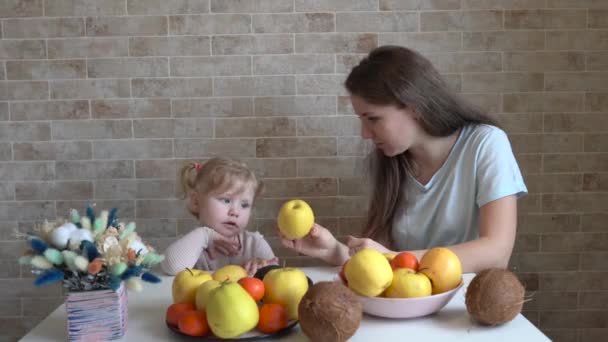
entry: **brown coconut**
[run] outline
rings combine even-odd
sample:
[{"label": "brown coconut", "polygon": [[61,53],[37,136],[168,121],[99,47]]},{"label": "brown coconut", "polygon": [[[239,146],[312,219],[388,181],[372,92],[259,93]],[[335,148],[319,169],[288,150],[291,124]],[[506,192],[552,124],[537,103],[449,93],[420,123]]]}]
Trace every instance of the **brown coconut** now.
[{"label": "brown coconut", "polygon": [[476,275],[467,288],[465,301],[467,310],[474,319],[484,325],[499,325],[510,321],[518,315],[521,311],[524,303],[525,289],[515,274],[505,269],[492,268],[480,272]]},{"label": "brown coconut", "polygon": [[319,282],[311,287],[301,300],[298,308],[299,322],[303,332],[311,341],[320,342],[340,342],[348,340],[357,330],[360,324],[362,317],[362,306],[355,294],[349,288],[338,282]]}]

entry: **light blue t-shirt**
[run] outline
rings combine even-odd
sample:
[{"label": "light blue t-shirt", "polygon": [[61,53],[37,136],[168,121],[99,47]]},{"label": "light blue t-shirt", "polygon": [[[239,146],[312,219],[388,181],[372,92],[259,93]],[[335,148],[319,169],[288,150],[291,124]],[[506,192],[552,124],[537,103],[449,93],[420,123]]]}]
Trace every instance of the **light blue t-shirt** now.
[{"label": "light blue t-shirt", "polygon": [[506,133],[498,127],[487,125],[475,125],[463,127],[450,153],[442,166],[427,184],[423,185],[409,174],[405,191],[406,204],[400,204],[396,212],[401,214],[394,217],[393,239],[398,250],[415,250],[456,244],[477,239],[479,235],[479,208],[488,203],[506,196],[513,195],[520,197],[528,193]]}]

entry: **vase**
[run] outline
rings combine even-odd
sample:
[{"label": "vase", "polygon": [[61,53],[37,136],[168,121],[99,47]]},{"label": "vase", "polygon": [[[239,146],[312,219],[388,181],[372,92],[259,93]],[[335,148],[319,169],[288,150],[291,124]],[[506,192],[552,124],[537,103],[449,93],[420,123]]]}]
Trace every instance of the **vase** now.
[{"label": "vase", "polygon": [[118,339],[124,336],[127,327],[128,309],[127,291],[122,283],[116,291],[111,289],[90,291],[74,292],[68,293],[66,300],[68,339],[71,341],[97,341]]}]

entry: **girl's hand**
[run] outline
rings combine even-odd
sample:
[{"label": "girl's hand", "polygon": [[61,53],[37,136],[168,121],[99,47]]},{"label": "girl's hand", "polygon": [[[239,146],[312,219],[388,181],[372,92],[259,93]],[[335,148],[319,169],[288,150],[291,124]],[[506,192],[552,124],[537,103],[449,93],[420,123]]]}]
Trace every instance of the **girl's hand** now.
[{"label": "girl's hand", "polygon": [[281,239],[282,245],[287,248],[294,250],[299,253],[309,256],[319,258],[327,262],[332,262],[335,255],[335,251],[339,247],[340,243],[332,234],[329,230],[315,223],[309,234],[302,238],[293,240],[288,239],[283,236],[277,227],[278,233]]},{"label": "girl's hand", "polygon": [[393,252],[388,249],[381,244],[371,239],[367,238],[357,238],[352,236],[348,236],[346,243],[349,249],[349,254],[351,256],[361,250],[366,248],[370,248],[378,251],[381,253],[388,253]]},{"label": "girl's hand", "polygon": [[244,263],[242,266],[247,272],[250,277],[255,275],[258,269],[270,265],[277,265],[278,263],[278,257],[274,257],[274,258],[266,260],[262,259],[256,259],[250,260]]},{"label": "girl's hand", "polygon": [[207,249],[208,254],[210,259],[215,259],[218,255],[233,256],[237,255],[241,247],[239,241],[232,240],[225,237],[219,234],[213,234],[210,244]]}]

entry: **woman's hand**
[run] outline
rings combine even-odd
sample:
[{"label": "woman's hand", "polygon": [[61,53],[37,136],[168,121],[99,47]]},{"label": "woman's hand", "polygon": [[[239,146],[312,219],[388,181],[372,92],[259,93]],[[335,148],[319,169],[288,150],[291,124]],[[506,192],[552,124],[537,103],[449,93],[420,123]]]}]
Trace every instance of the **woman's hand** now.
[{"label": "woman's hand", "polygon": [[342,245],[332,234],[329,230],[315,223],[308,235],[302,238],[293,240],[286,239],[277,228],[283,246],[305,255],[321,259],[329,263],[339,264],[342,262],[336,259],[337,251]]},{"label": "woman's hand", "polygon": [[256,259],[250,260],[244,263],[242,266],[247,272],[250,277],[255,275],[258,269],[270,265],[277,265],[278,263],[278,257],[274,257],[274,258],[268,260],[260,259]]},{"label": "woman's hand", "polygon": [[361,250],[366,248],[370,248],[378,251],[381,253],[391,253],[392,251],[388,249],[381,244],[371,239],[367,238],[357,238],[352,236],[348,236],[346,242],[349,252],[351,256]]}]

